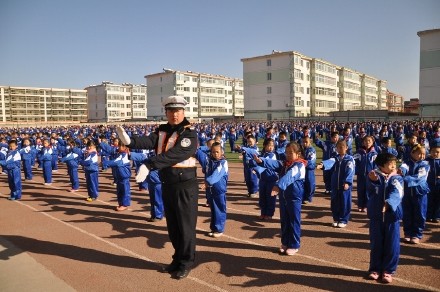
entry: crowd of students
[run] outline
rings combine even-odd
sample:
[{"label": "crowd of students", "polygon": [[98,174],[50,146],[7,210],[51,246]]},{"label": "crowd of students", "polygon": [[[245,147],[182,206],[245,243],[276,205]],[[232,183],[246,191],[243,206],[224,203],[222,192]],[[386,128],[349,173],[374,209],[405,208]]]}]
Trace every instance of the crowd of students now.
[{"label": "crowd of students", "polygon": [[[209,236],[217,238],[223,235],[227,219],[227,199],[228,163],[224,155],[225,151],[240,153],[243,163],[243,171],[248,197],[258,198],[260,210],[259,220],[271,220],[274,214],[277,196],[279,200],[281,231],[281,244],[279,250],[281,254],[294,255],[300,247],[301,225],[301,205],[312,203],[316,188],[315,175],[316,169],[323,169],[324,192],[330,196],[333,221],[330,225],[336,228],[344,228],[349,224],[352,207],[352,190],[355,181],[357,193],[357,211],[366,213],[370,221],[370,237],[371,249],[369,278],[390,283],[396,270],[400,251],[400,220],[403,222],[404,242],[419,244],[427,220],[438,224],[440,217],[440,122],[417,122],[413,121],[391,122],[316,122],[247,122],[195,124],[199,140],[199,146],[195,156],[202,167],[207,206],[212,210]],[[3,172],[7,174],[11,200],[19,200],[21,196],[21,171],[26,181],[33,181],[33,167],[41,168],[45,185],[52,184],[52,173],[58,170],[58,162],[66,163],[71,185],[71,193],[79,189],[78,171],[82,169],[85,175],[89,202],[96,200],[99,194],[99,172],[111,169],[118,202],[117,211],[125,211],[130,205],[130,179],[139,166],[154,155],[154,151],[140,150],[131,153],[120,141],[112,125],[104,125],[97,127],[80,126],[47,128],[0,129],[0,163]],[[138,183],[139,189],[149,189],[152,222],[164,219],[161,184],[157,171],[151,170],[146,180]],[[149,135],[159,125],[129,125],[124,127],[129,136]],[[322,149],[322,161],[318,164],[316,151],[313,144]],[[263,141],[261,152],[257,146],[259,139]]]}]

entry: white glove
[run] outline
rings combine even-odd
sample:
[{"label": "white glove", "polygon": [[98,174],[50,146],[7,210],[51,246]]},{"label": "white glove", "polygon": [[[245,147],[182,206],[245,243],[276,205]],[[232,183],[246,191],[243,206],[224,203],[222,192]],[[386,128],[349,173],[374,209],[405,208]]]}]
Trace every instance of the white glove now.
[{"label": "white glove", "polygon": [[117,126],[116,129],[117,135],[118,133],[119,138],[124,145],[126,145],[130,144],[131,141],[130,138],[123,128],[122,126]]},{"label": "white glove", "polygon": [[149,173],[149,171],[148,167],[144,164],[142,164],[139,168],[138,172],[135,178],[137,183],[141,183],[145,180]]}]

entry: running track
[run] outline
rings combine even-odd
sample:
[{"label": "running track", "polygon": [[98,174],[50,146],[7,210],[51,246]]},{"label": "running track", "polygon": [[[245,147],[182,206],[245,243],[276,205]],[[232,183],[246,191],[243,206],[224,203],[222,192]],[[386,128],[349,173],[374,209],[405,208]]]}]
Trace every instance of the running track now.
[{"label": "running track", "polygon": [[[353,204],[352,220],[345,229],[331,228],[330,199],[322,194],[322,178],[317,170],[317,194],[312,204],[303,206],[301,248],[295,256],[281,256],[276,252],[280,244],[278,209],[272,221],[259,221],[258,199],[247,198],[241,164],[230,164],[230,175],[227,198],[228,202],[228,216],[225,235],[217,239],[205,235],[209,228],[209,209],[203,206],[205,202],[203,191],[199,198],[199,215],[197,229],[197,258],[195,267],[188,278],[181,280],[174,279],[168,274],[158,273],[158,269],[171,261],[172,247],[168,240],[165,221],[152,223],[145,221],[149,216],[149,207],[147,193],[138,191],[133,179],[132,186],[132,206],[125,212],[113,211],[116,204],[115,188],[109,183],[110,172],[100,173],[100,195],[97,201],[89,203],[84,200],[87,196],[82,173],[80,192],[68,193],[69,182],[64,165],[54,176],[54,183],[50,186],[43,186],[41,170],[34,170],[34,182],[23,182],[23,200],[13,202],[6,199],[9,193],[6,175],[0,175],[0,239],[8,244],[0,253],[0,264],[22,253],[26,254],[73,289],[80,291],[238,291],[244,288],[249,291],[427,291],[440,291],[440,224],[428,223],[423,240],[419,245],[402,244],[400,263],[392,284],[385,285],[365,278],[369,260],[368,220],[365,213],[357,213]],[[31,281],[18,265],[16,274],[23,282]],[[0,284],[0,291],[15,291],[5,279]],[[48,281],[45,291],[54,291],[55,284]]]}]

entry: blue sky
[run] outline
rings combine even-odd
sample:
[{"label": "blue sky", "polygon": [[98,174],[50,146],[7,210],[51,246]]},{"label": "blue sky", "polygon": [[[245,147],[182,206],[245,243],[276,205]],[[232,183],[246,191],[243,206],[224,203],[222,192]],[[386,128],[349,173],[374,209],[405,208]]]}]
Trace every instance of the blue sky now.
[{"label": "blue sky", "polygon": [[340,0],[300,1],[276,0],[268,1],[256,0],[190,1],[94,0],[0,0],[0,85],[83,89],[91,84],[99,84],[104,80],[120,83],[127,82],[137,84],[146,83],[145,75],[161,72],[163,68],[217,74],[239,78],[243,77],[243,67],[240,59],[268,54],[273,50],[286,51],[298,51],[308,56],[324,59],[335,64],[351,68],[388,81],[388,89],[407,98],[419,98],[419,56],[420,40],[416,32],[440,27],[440,0]]}]

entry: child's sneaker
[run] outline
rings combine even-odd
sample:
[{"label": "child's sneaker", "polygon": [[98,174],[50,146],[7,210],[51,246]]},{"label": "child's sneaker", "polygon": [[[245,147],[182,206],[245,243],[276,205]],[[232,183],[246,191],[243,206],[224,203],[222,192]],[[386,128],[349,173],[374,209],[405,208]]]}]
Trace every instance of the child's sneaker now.
[{"label": "child's sneaker", "polygon": [[403,240],[404,243],[410,243],[411,239],[410,237],[404,237]]},{"label": "child's sneaker", "polygon": [[272,218],[272,216],[266,216],[268,215],[264,216],[264,220],[271,220]]},{"label": "child's sneaker", "polygon": [[44,183],[44,185],[45,185],[49,186],[53,184],[51,183]]},{"label": "child's sneaker", "polygon": [[338,225],[338,221],[337,223],[336,221],[332,223],[332,227],[337,227]]},{"label": "child's sneaker", "polygon": [[377,280],[379,279],[379,275],[378,273],[373,271],[374,272],[370,272],[370,275],[369,273],[368,278],[373,280]]},{"label": "child's sneaker", "polygon": [[88,197],[86,200],[86,201],[91,202],[96,200],[96,198]]},{"label": "child's sneaker", "polygon": [[116,206],[116,211],[124,211],[128,209],[128,207],[126,206],[118,206],[117,208]]},{"label": "child's sneaker", "polygon": [[420,239],[416,237],[414,237],[410,239],[410,242],[413,244],[419,244],[420,243]]},{"label": "child's sneaker", "polygon": [[382,278],[382,282],[385,283],[391,283],[392,281],[392,275],[387,273],[383,273]]},{"label": "child's sneaker", "polygon": [[342,228],[344,228],[348,225],[346,223],[340,222],[337,224],[337,227]]},{"label": "child's sneaker", "polygon": [[287,249],[285,253],[286,253],[286,255],[290,256],[295,255],[298,251],[298,249],[294,249],[291,248]]},{"label": "child's sneaker", "polygon": [[71,193],[76,192],[79,190],[77,189],[70,189],[69,192],[73,192]]},{"label": "child's sneaker", "polygon": [[217,238],[221,237],[223,234],[222,232],[214,232],[212,236],[212,237]]},{"label": "child's sneaker", "polygon": [[279,247],[279,252],[280,254],[284,254],[286,252],[287,248],[287,246],[283,245],[281,245],[280,249]]}]

